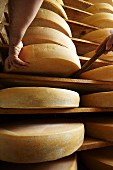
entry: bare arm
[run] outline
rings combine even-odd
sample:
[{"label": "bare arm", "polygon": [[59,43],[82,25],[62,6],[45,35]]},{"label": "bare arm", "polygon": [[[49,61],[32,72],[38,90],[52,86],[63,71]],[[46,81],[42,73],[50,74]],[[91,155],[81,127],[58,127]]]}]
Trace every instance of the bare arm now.
[{"label": "bare arm", "polygon": [[23,46],[22,41],[24,35],[27,29],[35,17],[43,1],[43,0],[9,0],[8,7],[9,5],[9,11],[10,25],[9,48],[9,52],[8,61],[9,65],[14,67],[25,66],[28,64],[18,58],[18,56]]}]

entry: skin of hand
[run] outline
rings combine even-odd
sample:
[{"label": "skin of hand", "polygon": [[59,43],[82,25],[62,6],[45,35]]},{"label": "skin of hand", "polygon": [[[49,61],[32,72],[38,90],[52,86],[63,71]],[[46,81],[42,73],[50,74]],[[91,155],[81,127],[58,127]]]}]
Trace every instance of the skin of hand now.
[{"label": "skin of hand", "polygon": [[106,43],[106,51],[103,53],[106,54],[111,51],[113,51],[113,29],[111,29],[110,32],[111,35],[110,35],[106,38],[105,39],[97,48],[96,50],[96,54],[98,52],[103,44]]}]

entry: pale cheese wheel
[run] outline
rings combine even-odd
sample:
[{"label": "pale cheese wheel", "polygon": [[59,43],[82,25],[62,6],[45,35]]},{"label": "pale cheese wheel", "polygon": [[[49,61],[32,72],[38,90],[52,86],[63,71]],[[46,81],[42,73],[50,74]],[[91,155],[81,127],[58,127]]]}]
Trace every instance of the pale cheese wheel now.
[{"label": "pale cheese wheel", "polygon": [[107,3],[113,5],[113,0],[86,0],[84,1],[90,2],[94,4],[99,3]]},{"label": "pale cheese wheel", "polygon": [[113,6],[107,3],[97,3],[93,5],[86,9],[87,12],[94,13],[105,12],[109,13],[113,13]]},{"label": "pale cheese wheel", "polygon": [[[107,141],[113,142],[113,135],[110,134],[113,134],[113,117],[109,116],[111,117],[95,117],[88,119],[85,123],[85,128],[87,135],[92,137],[95,138],[101,139]],[[102,101],[101,102],[108,103],[109,103],[109,99],[110,100],[111,100],[111,95],[112,96],[113,96],[113,92],[110,93],[110,92],[104,95],[104,94],[103,93],[103,98],[105,96],[105,98],[107,98],[103,100],[102,98]],[[100,96],[99,97],[98,101],[100,99],[101,101],[102,94],[100,95],[97,95],[96,97],[97,99],[97,96]],[[107,96],[108,94],[108,97],[106,97]],[[106,103],[105,106],[106,108]],[[92,97],[94,97],[93,95]],[[94,100],[96,100],[95,98]],[[112,102],[110,101],[110,102],[110,103]],[[100,101],[99,103],[100,105]],[[111,104],[110,105],[111,108]],[[110,95],[110,98],[109,97]],[[113,107],[113,104],[112,105]]]},{"label": "pale cheese wheel", "polygon": [[102,43],[106,37],[107,38],[110,34],[111,35],[110,31],[113,30],[112,28],[104,28],[102,29],[96,30],[88,33],[82,36],[82,40],[83,39],[97,43]]},{"label": "pale cheese wheel", "polygon": [[50,10],[58,14],[63,17],[63,18],[68,19],[67,15],[65,11],[61,5],[55,0],[44,0],[42,6],[41,5],[42,8]]},{"label": "pale cheese wheel", "polygon": [[80,75],[80,78],[94,80],[109,81],[113,81],[113,65],[109,65],[105,66],[93,69],[85,72]]},{"label": "pale cheese wheel", "polygon": [[[108,61],[113,62],[113,52],[111,50],[110,52],[106,54],[103,54],[98,58],[105,61]],[[87,57],[92,58],[95,53],[96,53],[95,50],[90,52],[89,52],[83,55],[85,57]]]},{"label": "pale cheese wheel", "polygon": [[23,48],[19,56],[19,58],[29,63],[30,64],[26,67],[18,69],[13,67],[9,67],[9,66],[6,58],[5,65],[4,71],[7,72],[15,72],[19,73],[20,72],[32,74],[36,74],[45,76],[64,77],[68,77],[81,68],[80,62],[79,58],[76,53],[75,53],[71,50],[65,47],[55,44],[51,44],[47,43],[49,44],[39,44],[31,45],[23,47]]},{"label": "pale cheese wheel", "polygon": [[13,88],[9,88],[1,90],[0,91],[0,107],[3,108],[69,108],[78,107],[79,105],[80,98],[78,93],[70,90],[56,88],[42,87],[17,87]]},{"label": "pale cheese wheel", "polygon": [[97,13],[87,17],[84,19],[80,21],[83,22],[83,23],[98,27],[103,28],[112,28],[113,26],[113,14],[102,12],[101,13]]},{"label": "pale cheese wheel", "polygon": [[40,8],[38,13],[33,21],[30,26],[34,26],[47,27],[55,29],[65,34],[70,37],[72,37],[72,34],[69,26],[65,20],[59,15],[52,11],[46,9]]},{"label": "pale cheese wheel", "polygon": [[64,5],[64,4],[63,0],[57,0],[58,3],[62,5]]},{"label": "pale cheese wheel", "polygon": [[48,120],[43,120],[37,119],[39,120],[34,119],[34,120],[13,121],[8,122],[4,122],[0,124],[0,160],[5,161],[16,163],[36,163],[50,161],[59,159],[72,154],[73,153],[83,144],[84,136],[84,125],[81,123],[70,123],[72,122],[67,123],[63,122],[64,123]]},{"label": "pale cheese wheel", "polygon": [[82,160],[87,167],[88,168],[92,170],[112,170],[113,168],[113,147],[107,147],[103,148],[95,149],[83,152],[80,153],[81,160]]},{"label": "pale cheese wheel", "polygon": [[81,106],[90,107],[113,107],[113,91],[109,91],[111,92],[101,92],[89,94],[83,95],[81,97]]},{"label": "pale cheese wheel", "polygon": [[65,47],[70,48],[70,49],[75,51],[76,53],[76,49],[74,44],[72,40],[70,39],[72,38],[70,38],[63,33],[57,30],[51,28],[43,27],[29,27],[27,31],[26,32],[25,37],[24,35],[23,41],[24,45],[38,44],[45,43],[51,43],[58,44]]},{"label": "pale cheese wheel", "polygon": [[46,162],[40,163],[25,164],[15,163],[3,162],[2,160],[0,163],[0,168],[3,170],[26,170],[24,169],[31,170],[77,170],[77,155],[73,154],[73,155],[63,158],[53,161]]}]

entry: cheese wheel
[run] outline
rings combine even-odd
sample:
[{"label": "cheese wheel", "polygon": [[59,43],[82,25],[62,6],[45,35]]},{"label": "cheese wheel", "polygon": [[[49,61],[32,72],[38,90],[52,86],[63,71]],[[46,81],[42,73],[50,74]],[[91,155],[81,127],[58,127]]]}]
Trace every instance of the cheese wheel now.
[{"label": "cheese wheel", "polygon": [[[113,118],[111,117],[94,117],[96,118],[88,119],[85,123],[85,127],[87,135],[92,137],[95,138],[101,139],[107,141],[113,142],[113,136],[111,135],[113,132]],[[113,96],[113,92],[110,93],[110,92],[106,94],[103,94],[103,98],[104,97],[104,95],[106,99],[105,99],[100,102],[110,103],[109,102],[110,99],[111,101],[111,96]],[[106,101],[107,98],[106,96],[109,95],[108,98],[110,95],[110,98],[107,100]],[[98,95],[100,98],[101,99],[102,94],[100,95]],[[105,106],[106,108],[106,103]],[[97,96],[95,97],[97,98]],[[94,100],[96,100],[95,98]]]},{"label": "cheese wheel", "polygon": [[112,34],[110,32],[112,28],[104,28],[102,29],[96,30],[88,33],[82,36],[82,40],[83,39],[97,43],[102,43],[104,39],[110,35]]},{"label": "cheese wheel", "polygon": [[113,13],[113,6],[107,3],[98,3],[94,5],[93,5],[86,9],[87,12],[94,13],[105,12],[109,13]]},{"label": "cheese wheel", "polygon": [[69,108],[78,107],[79,105],[79,94],[76,92],[69,90],[56,88],[42,87],[19,87],[15,88],[10,88],[4,89],[0,91],[0,107],[3,108]]},{"label": "cheese wheel", "polygon": [[80,153],[80,156],[82,160],[87,167],[92,170],[112,170],[113,168],[113,147],[107,147],[103,148],[95,149],[83,152]]},{"label": "cheese wheel", "polygon": [[111,91],[109,92],[101,92],[90,94],[88,94],[81,96],[81,106],[90,107],[113,107],[113,92]]},{"label": "cheese wheel", "polygon": [[[105,61],[111,61],[112,63],[113,59],[113,52],[111,50],[110,52],[106,54],[103,54],[98,58]],[[95,55],[95,50],[90,52],[89,52],[83,55],[85,57],[89,57],[89,58],[93,57],[94,53]]]},{"label": "cheese wheel", "polygon": [[67,36],[61,32],[57,30],[51,28],[43,27],[29,27],[23,39],[24,46],[25,45],[37,44],[44,43],[51,43],[58,44],[65,47],[70,48],[72,50],[76,51],[76,49],[74,44],[72,40]]},{"label": "cheese wheel", "polygon": [[40,9],[34,20],[31,24],[31,26],[35,26],[46,27],[52,28],[60,31],[68,36],[72,37],[71,31],[69,26],[65,20],[59,15],[52,11],[46,9],[40,8]]},{"label": "cheese wheel", "polygon": [[65,47],[55,44],[51,44],[47,43],[49,44],[38,44],[26,46],[23,48],[19,56],[19,58],[29,63],[30,64],[26,67],[18,69],[13,67],[9,67],[8,64],[7,60],[6,58],[4,71],[9,72],[15,72],[19,73],[19,72],[36,74],[45,76],[68,77],[81,68],[80,62],[79,58],[76,53],[75,53],[71,50]]},{"label": "cheese wheel", "polygon": [[64,4],[63,0],[57,0],[59,4],[64,5]]},{"label": "cheese wheel", "polygon": [[46,162],[40,163],[24,164],[4,162],[2,161],[0,162],[0,166],[2,170],[26,170],[24,169],[31,170],[77,170],[77,155],[73,155],[71,156],[70,156],[63,158],[53,161]]},{"label": "cheese wheel", "polygon": [[0,160],[5,161],[16,163],[36,163],[50,161],[59,159],[72,154],[73,153],[82,145],[84,138],[84,125],[81,123],[64,123],[46,120],[39,120],[34,119],[36,120],[29,120],[17,121],[4,122],[0,124]]},{"label": "cheese wheel", "polygon": [[83,23],[98,27],[103,28],[112,28],[113,24],[113,14],[102,12],[101,13],[97,13],[87,17],[84,19],[80,21],[83,22]]},{"label": "cheese wheel", "polygon": [[113,65],[108,65],[106,66],[105,66],[93,69],[85,72],[80,75],[81,78],[86,79],[94,80],[109,81],[113,81]]},{"label": "cheese wheel", "polygon": [[61,5],[55,0],[44,0],[42,5],[41,8],[47,9],[52,11],[58,14],[63,17],[63,18],[68,19],[67,15],[65,11]]},{"label": "cheese wheel", "polygon": [[107,3],[113,5],[113,0],[86,0],[84,1],[90,2],[94,4],[99,3]]}]

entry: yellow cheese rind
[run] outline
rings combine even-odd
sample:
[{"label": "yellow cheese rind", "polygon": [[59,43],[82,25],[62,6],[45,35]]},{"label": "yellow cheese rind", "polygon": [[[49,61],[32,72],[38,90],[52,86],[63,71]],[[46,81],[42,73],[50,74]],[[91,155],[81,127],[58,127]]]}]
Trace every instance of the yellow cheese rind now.
[{"label": "yellow cheese rind", "polygon": [[67,15],[65,11],[61,5],[55,0],[44,0],[42,5],[41,8],[47,9],[52,11],[58,14],[63,17],[63,18],[68,19]]},{"label": "yellow cheese rind", "polygon": [[0,160],[16,163],[36,163],[50,161],[56,160],[63,157],[68,156],[75,152],[82,145],[84,138],[84,125],[81,123],[58,123],[53,121],[45,120],[44,121],[38,120],[27,121],[23,120],[25,121],[11,122],[9,123],[7,122],[0,125]]},{"label": "yellow cheese rind", "polygon": [[77,155],[73,154],[75,155],[73,155],[63,158],[53,161],[46,162],[40,163],[24,164],[16,163],[2,162],[1,160],[0,165],[0,166],[2,170],[26,170],[24,169],[31,170],[77,170]]},{"label": "yellow cheese rind", "polygon": [[99,3],[107,3],[113,5],[113,0],[84,0],[90,2],[94,4]]},{"label": "yellow cheese rind", "polygon": [[3,108],[69,108],[78,107],[79,105],[79,94],[76,92],[70,90],[53,88],[45,87],[18,87],[16,88],[11,88],[0,90],[0,107]]},{"label": "yellow cheese rind", "polygon": [[109,81],[113,81],[113,65],[107,65],[109,66],[105,66],[90,70],[85,72],[80,75],[81,78],[85,79],[96,80]]},{"label": "yellow cheese rind", "polygon": [[81,96],[81,106],[90,107],[113,107],[113,92],[111,91],[109,92],[101,92],[89,94]]},{"label": "yellow cheese rind", "polygon": [[97,3],[93,5],[86,9],[87,12],[94,13],[104,12],[113,13],[113,6],[107,3]]},{"label": "yellow cheese rind", "polygon": [[59,15],[52,11],[46,9],[40,8],[40,9],[34,20],[31,24],[30,26],[34,26],[47,27],[55,29],[62,32],[63,33],[70,37],[72,37],[72,34],[69,26],[65,20]]},{"label": "yellow cheese rind", "polygon": [[57,0],[59,4],[64,5],[64,4],[63,0]]},{"label": "yellow cheese rind", "polygon": [[101,13],[97,13],[87,17],[84,19],[80,21],[84,23],[87,24],[101,28],[112,28],[113,24],[113,14],[102,12]]},{"label": "yellow cheese rind", "polygon": [[19,56],[20,59],[29,63],[30,64],[26,67],[18,69],[13,67],[8,67],[7,58],[5,62],[5,66],[4,70],[7,72],[15,72],[19,73],[19,72],[36,74],[45,76],[64,77],[68,77],[81,68],[79,58],[76,53],[69,49],[65,47],[55,44],[51,44],[47,43],[49,44],[38,44],[26,46],[23,48]]}]

